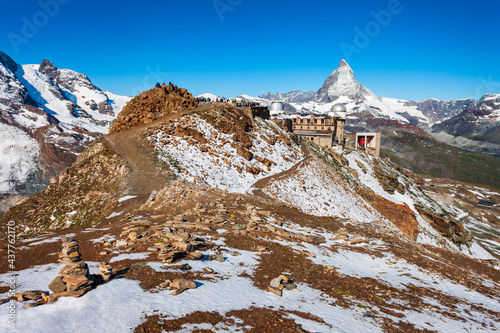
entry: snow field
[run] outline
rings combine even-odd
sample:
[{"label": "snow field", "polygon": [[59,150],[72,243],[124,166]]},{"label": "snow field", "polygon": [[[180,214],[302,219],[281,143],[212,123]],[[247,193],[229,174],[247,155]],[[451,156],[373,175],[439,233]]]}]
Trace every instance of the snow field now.
[{"label": "snow field", "polygon": [[[187,173],[176,171],[179,177],[192,182],[196,181],[209,186],[215,187],[235,193],[248,193],[254,183],[260,179],[287,170],[300,161],[302,154],[299,147],[294,144],[289,146],[280,140],[273,145],[269,144],[265,139],[276,135],[277,131],[282,131],[279,127],[268,121],[255,119],[257,129],[251,133],[253,142],[252,153],[257,157],[270,159],[273,163],[269,171],[265,165],[254,158],[249,161],[239,155],[236,149],[230,145],[234,142],[231,135],[221,133],[210,124],[198,116],[192,116],[188,119],[193,123],[192,127],[203,134],[204,138],[210,142],[209,149],[217,154],[201,151],[199,147],[189,143],[186,139],[168,135],[163,132],[159,132],[153,137],[148,138],[153,143],[160,153],[160,158],[167,162],[173,158]],[[247,167],[256,167],[264,172],[255,175],[247,171]]]},{"label": "snow field", "polygon": [[353,191],[349,190],[347,185],[334,171],[327,168],[322,163],[315,159],[300,168],[295,175],[291,175],[284,178],[274,180],[264,189],[268,194],[299,208],[309,214],[320,216],[337,216],[351,219],[358,222],[370,222],[381,219],[379,214]]},{"label": "snow field", "polygon": [[40,149],[36,141],[24,132],[16,127],[0,123],[0,156],[2,157],[0,160],[0,194],[5,193],[15,193],[17,187],[25,185],[34,172],[34,166],[37,165],[38,154]]},{"label": "snow field", "polygon": [[[98,331],[121,332],[129,331],[141,323],[145,315],[159,314],[164,318],[173,319],[198,311],[217,311],[224,315],[227,311],[257,307],[265,307],[282,311],[293,310],[312,314],[325,320],[326,324],[319,324],[301,318],[289,317],[311,328],[326,329],[338,332],[349,332],[353,330],[361,332],[382,332],[371,320],[363,317],[362,308],[346,309],[333,305],[331,299],[319,291],[305,285],[299,285],[300,290],[287,291],[280,297],[255,287],[252,280],[241,275],[243,272],[252,275],[259,262],[259,253],[237,250],[243,255],[239,256],[227,255],[227,259],[224,263],[199,261],[182,261],[178,264],[187,263],[193,267],[191,271],[202,272],[203,267],[208,266],[216,271],[217,275],[209,275],[214,281],[197,281],[198,289],[188,290],[177,296],[171,296],[169,291],[161,291],[157,293],[146,292],[139,286],[139,281],[124,279],[117,279],[100,286],[79,298],[61,298],[56,303],[25,310],[18,306],[16,330],[25,333],[38,332],[85,331]],[[18,272],[17,280],[22,282],[22,290],[38,289],[45,290],[47,285],[57,274],[62,265],[49,264]],[[162,263],[148,262],[153,269],[161,271]],[[7,303],[0,306],[0,313],[3,317],[8,312]],[[0,321],[0,330],[8,329],[7,321]],[[97,267],[98,263],[89,263],[94,271]],[[188,325],[184,329],[194,328]],[[1,280],[8,276],[0,276]]]}]

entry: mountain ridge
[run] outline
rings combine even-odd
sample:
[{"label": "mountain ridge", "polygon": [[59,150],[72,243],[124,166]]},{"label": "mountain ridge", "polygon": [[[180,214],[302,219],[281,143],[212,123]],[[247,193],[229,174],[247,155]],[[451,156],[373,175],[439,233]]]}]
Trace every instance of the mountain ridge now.
[{"label": "mountain ridge", "polygon": [[[87,76],[70,70],[58,69],[49,61],[44,59],[40,65],[19,65],[4,52],[0,51],[0,123],[2,127],[0,150],[4,158],[3,162],[0,166],[0,202],[12,202],[11,198],[38,192],[50,183],[50,178],[56,176],[64,169],[72,164],[78,154],[98,137],[107,132],[111,123],[129,98],[104,92],[93,84]],[[0,204],[2,213],[8,205]],[[18,141],[11,139],[18,136]]]}]

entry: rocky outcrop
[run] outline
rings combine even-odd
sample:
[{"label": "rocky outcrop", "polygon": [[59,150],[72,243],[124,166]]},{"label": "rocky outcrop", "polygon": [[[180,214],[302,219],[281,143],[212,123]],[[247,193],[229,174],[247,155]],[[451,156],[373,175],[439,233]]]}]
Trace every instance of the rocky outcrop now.
[{"label": "rocky outcrop", "polygon": [[1,51],[0,52],[0,63],[10,71],[13,73],[15,73],[16,72],[18,67],[17,63],[10,58],[7,54]]},{"label": "rocky outcrop", "polygon": [[39,67],[39,71],[42,73],[47,75],[56,81],[58,73],[57,72],[57,67],[53,65],[53,63],[45,59],[41,62],[41,63]]},{"label": "rocky outcrop", "polygon": [[366,193],[362,193],[363,198],[366,200],[386,218],[394,224],[408,236],[415,240],[417,239],[419,232],[418,228],[419,224],[413,211],[405,205],[396,204],[376,194],[364,192]]},{"label": "rocky outcrop", "polygon": [[444,214],[437,214],[428,210],[421,206],[417,205],[416,204],[416,208],[420,214],[427,222],[431,224],[434,229],[438,231],[441,235],[446,237],[452,240],[455,244],[460,245],[469,245],[472,239],[471,233],[467,232],[462,223],[454,220]]},{"label": "rocky outcrop", "polygon": [[152,122],[168,114],[190,109],[198,106],[198,102],[185,88],[179,88],[174,85],[170,84],[159,88],[153,88],[148,91],[143,92],[129,101],[117,118],[115,122],[110,129],[110,133],[115,133],[126,130],[138,125]]},{"label": "rocky outcrop", "polygon": [[24,87],[16,76],[16,73],[20,67],[17,63],[6,54],[0,51],[0,96],[2,96],[0,100],[4,102],[8,102],[10,101],[33,106],[38,106],[38,104],[29,94],[26,88]]},{"label": "rocky outcrop", "polygon": [[374,159],[374,169],[375,175],[379,181],[380,184],[385,191],[393,195],[396,191],[404,195],[405,190],[404,185],[400,183],[398,179],[399,175],[391,170],[387,170],[387,168],[383,169],[378,161]]},{"label": "rocky outcrop", "polygon": [[67,89],[73,92],[76,90],[76,85],[85,87],[91,90],[102,91],[94,85],[93,85],[87,75],[66,69],[59,69],[51,62],[45,59],[44,59],[39,67],[39,71],[44,74],[52,78],[58,85]]}]

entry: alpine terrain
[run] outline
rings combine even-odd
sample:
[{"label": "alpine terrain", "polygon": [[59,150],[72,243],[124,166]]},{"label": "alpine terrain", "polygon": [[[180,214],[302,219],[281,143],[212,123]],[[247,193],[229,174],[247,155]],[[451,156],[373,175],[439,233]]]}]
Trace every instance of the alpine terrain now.
[{"label": "alpine terrain", "polygon": [[[0,239],[8,240],[15,231],[15,275],[6,260],[0,263],[0,312],[7,314],[13,303],[17,308],[16,329],[22,332],[86,331],[119,332],[438,332],[495,331],[500,326],[500,241],[498,231],[498,207],[478,208],[473,198],[500,199],[498,190],[444,179],[426,179],[386,159],[375,158],[353,148],[335,152],[299,138],[268,118],[255,116],[250,109],[223,103],[201,103],[185,89],[170,85],[150,89],[129,100],[108,134],[102,136],[85,148],[70,166],[56,176],[49,187],[12,207],[0,219]],[[311,101],[289,104],[311,109],[341,100],[358,108],[349,115],[352,126],[360,126],[355,119],[374,127],[380,118],[394,126],[396,133],[407,126],[431,143],[435,140],[404,117],[410,116],[428,124],[433,121],[415,106],[380,98],[354,81],[347,63],[343,64]],[[33,109],[63,129],[70,115],[51,114],[30,95],[18,75],[12,74],[11,97],[15,88],[24,115]],[[41,72],[41,67],[25,67],[55,86],[71,101],[70,89],[57,82],[57,69]],[[84,129],[107,128],[95,123],[111,116],[80,106],[90,117],[78,117]],[[10,253],[7,240],[0,249],[4,258]],[[0,321],[0,331],[9,329],[8,321]],[[399,112],[398,104],[406,108],[407,114]],[[13,278],[18,289],[11,290]]]},{"label": "alpine terrain", "polygon": [[43,60],[40,65],[19,65],[6,54],[0,51],[0,153],[2,157],[0,164],[0,215],[9,207],[20,198],[40,191],[50,183],[50,179],[72,164],[76,158],[90,143],[103,134],[107,133],[110,125],[130,97],[116,95],[110,92],[104,92],[94,85],[86,75],[67,69],[60,69],[47,60]]}]

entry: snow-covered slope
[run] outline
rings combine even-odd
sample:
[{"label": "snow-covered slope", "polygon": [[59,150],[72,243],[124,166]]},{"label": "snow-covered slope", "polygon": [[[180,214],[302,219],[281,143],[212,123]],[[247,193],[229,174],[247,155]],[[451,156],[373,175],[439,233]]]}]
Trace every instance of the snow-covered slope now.
[{"label": "snow-covered slope", "polygon": [[[61,170],[70,165],[81,151],[97,137],[108,132],[111,123],[130,98],[102,91],[93,84],[86,75],[67,69],[59,69],[45,59],[40,65],[19,65],[6,54],[0,51],[0,118],[3,156],[10,156],[3,160],[0,175],[0,195],[33,193],[40,190],[43,184],[48,184],[49,178],[58,174]],[[35,188],[30,182],[38,184]]]},{"label": "snow-covered slope", "polygon": [[5,194],[10,194],[15,193],[19,188],[28,183],[33,176],[32,169],[36,163],[40,149],[36,141],[19,128],[0,123],[0,193]]},{"label": "snow-covered slope", "polygon": [[291,91],[287,93],[280,93],[272,94],[271,92],[257,96],[260,98],[266,99],[271,101],[275,100],[290,103],[301,103],[309,101],[316,95],[316,91],[303,92],[299,90],[294,90],[296,91]]},{"label": "snow-covered slope", "polygon": [[306,213],[318,216],[335,216],[352,220],[359,223],[368,222],[379,221],[381,218],[380,214],[354,192],[349,187],[347,183],[332,170],[316,159],[305,164],[294,174],[274,180],[264,189],[266,193],[301,209]]},{"label": "snow-covered slope", "polygon": [[470,246],[463,245],[459,246],[455,244],[448,238],[440,234],[430,223],[420,211],[424,209],[438,216],[448,216],[459,222],[464,212],[452,206],[443,204],[430,198],[422,192],[415,182],[411,181],[400,172],[398,176],[398,182],[404,185],[403,193],[397,191],[390,193],[384,188],[375,173],[373,165],[374,161],[373,157],[355,151],[344,156],[349,162],[348,167],[356,171],[360,182],[364,185],[368,187],[376,194],[396,204],[405,205],[411,209],[415,214],[418,224],[418,235],[417,242],[447,248],[456,251],[462,251],[464,254],[485,259],[494,258],[486,251],[474,240]]},{"label": "snow-covered slope", "polygon": [[[271,121],[265,121],[258,118],[254,119],[252,128],[247,134],[251,142],[251,147],[247,150],[241,146],[235,133],[223,133],[212,124],[198,115],[194,115],[178,119],[169,126],[164,126],[162,130],[149,137],[150,141],[158,151],[160,158],[170,165],[180,178],[237,193],[248,193],[254,183],[258,180],[289,169],[301,159],[303,154],[295,143],[291,142],[283,130]],[[180,135],[175,132],[178,127],[184,127],[192,129],[196,133],[195,140],[187,136]],[[219,117],[224,118],[219,112]]]},{"label": "snow-covered slope", "polygon": [[204,93],[202,94],[201,94],[197,96],[194,97],[198,98],[202,98],[211,99],[209,100],[214,101],[222,97],[215,95],[211,93]]}]

